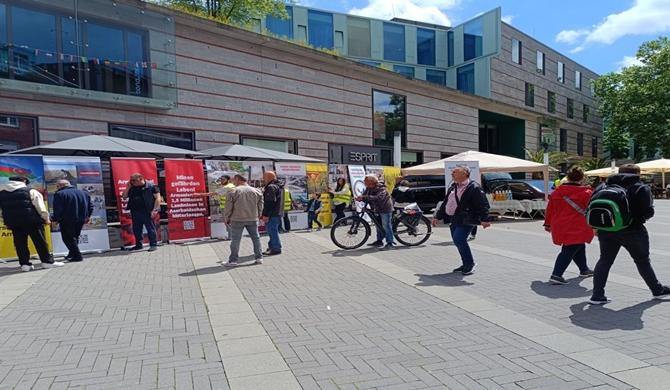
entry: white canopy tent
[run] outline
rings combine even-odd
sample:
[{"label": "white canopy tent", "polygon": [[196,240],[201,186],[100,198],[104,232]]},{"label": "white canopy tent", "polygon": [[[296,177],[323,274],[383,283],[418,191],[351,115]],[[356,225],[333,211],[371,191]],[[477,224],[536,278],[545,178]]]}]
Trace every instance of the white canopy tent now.
[{"label": "white canopy tent", "polygon": [[412,167],[406,168],[402,170],[403,175],[415,175],[419,176],[436,175],[444,175],[445,162],[450,161],[479,161],[480,173],[493,172],[519,173],[538,172],[543,172],[545,197],[549,192],[548,177],[549,171],[554,169],[547,165],[512,157],[476,151],[468,151],[447,158]]},{"label": "white canopy tent", "polygon": [[606,167],[608,168],[603,168],[587,171],[585,173],[586,176],[594,177],[598,177],[605,178],[618,173],[618,167],[610,168],[612,167]]},{"label": "white canopy tent", "polygon": [[660,173],[662,178],[662,187],[664,190],[666,186],[665,175],[666,172],[670,172],[670,159],[661,158],[657,160],[649,161],[637,164],[640,168],[642,174],[651,174]]}]

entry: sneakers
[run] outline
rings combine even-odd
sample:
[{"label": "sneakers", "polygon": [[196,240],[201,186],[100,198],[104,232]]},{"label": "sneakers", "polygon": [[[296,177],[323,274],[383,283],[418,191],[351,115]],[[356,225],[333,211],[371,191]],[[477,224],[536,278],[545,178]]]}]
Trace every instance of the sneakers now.
[{"label": "sneakers", "polygon": [[373,246],[380,247],[384,245],[383,242],[384,241],[375,241],[375,242],[367,244],[367,246]]},{"label": "sneakers", "polygon": [[142,250],[143,248],[143,246],[141,245],[136,245],[132,247],[128,250],[133,251]]},{"label": "sneakers", "polygon": [[395,244],[391,243],[390,243],[383,246],[379,246],[379,250],[383,250],[381,251],[387,250],[391,250],[395,248]]},{"label": "sneakers", "polygon": [[452,272],[456,273],[458,272],[462,272],[465,267],[464,266],[460,266],[454,269],[453,270]]},{"label": "sneakers", "polygon": [[464,267],[462,271],[463,275],[471,275],[475,273],[475,269],[477,264],[476,263],[469,267]]},{"label": "sneakers", "polygon": [[281,250],[275,250],[269,249],[264,252],[263,253],[264,256],[269,256],[278,255],[282,253]]},{"label": "sneakers", "polygon": [[222,266],[227,267],[235,267],[239,265],[239,263],[237,262],[227,261],[229,262],[222,263]]},{"label": "sneakers", "polygon": [[150,246],[148,250],[148,252],[152,252],[157,250],[159,248],[156,246]]},{"label": "sneakers", "polygon": [[663,288],[661,292],[653,295],[654,299],[660,300],[664,300],[665,299],[670,298],[670,287],[668,286],[663,286]]},{"label": "sneakers", "polygon": [[468,237],[467,241],[472,241],[476,239],[476,236],[472,235]]},{"label": "sneakers", "polygon": [[554,275],[551,275],[549,281],[551,284],[560,285],[564,285],[568,284],[568,281],[562,277]]},{"label": "sneakers", "polygon": [[55,261],[52,263],[42,263],[42,268],[47,269],[49,269],[57,267],[63,267],[65,263],[61,262]]},{"label": "sneakers", "polygon": [[261,258],[259,258],[255,260],[255,264],[259,265],[263,264],[263,259]]},{"label": "sneakers", "polygon": [[582,272],[581,271],[579,276],[583,278],[593,277],[594,273],[594,271],[589,269],[587,270]]},{"label": "sneakers", "polygon": [[28,272],[34,270],[34,266],[32,265],[21,265],[20,268],[21,271],[24,272]]},{"label": "sneakers", "polygon": [[594,297],[592,296],[588,302],[589,303],[595,305],[603,305],[608,303],[612,301],[606,297]]}]

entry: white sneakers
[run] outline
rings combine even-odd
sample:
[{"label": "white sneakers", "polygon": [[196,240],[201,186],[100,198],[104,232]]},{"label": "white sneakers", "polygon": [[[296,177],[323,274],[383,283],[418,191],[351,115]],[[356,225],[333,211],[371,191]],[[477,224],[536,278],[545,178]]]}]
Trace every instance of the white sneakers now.
[{"label": "white sneakers", "polygon": [[[45,269],[50,269],[56,267],[63,267],[65,263],[56,261],[52,263],[42,263],[42,268]],[[28,272],[34,270],[34,266],[32,265],[21,265],[19,269],[23,272]]]},{"label": "white sneakers", "polygon": [[28,272],[34,270],[34,266],[32,265],[21,265],[20,268],[21,271],[24,272]]}]

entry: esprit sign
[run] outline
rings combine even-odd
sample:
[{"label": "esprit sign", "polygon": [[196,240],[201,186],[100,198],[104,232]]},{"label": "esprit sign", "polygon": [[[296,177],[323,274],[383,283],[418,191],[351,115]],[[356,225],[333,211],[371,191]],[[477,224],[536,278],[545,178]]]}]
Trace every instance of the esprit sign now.
[{"label": "esprit sign", "polygon": [[376,148],[363,147],[359,147],[343,146],[343,156],[346,163],[359,163],[368,164],[372,163],[375,164],[380,162],[380,150]]},{"label": "esprit sign", "polygon": [[378,155],[376,153],[372,153],[358,152],[350,151],[348,157],[350,162],[372,162],[376,163],[378,159]]}]

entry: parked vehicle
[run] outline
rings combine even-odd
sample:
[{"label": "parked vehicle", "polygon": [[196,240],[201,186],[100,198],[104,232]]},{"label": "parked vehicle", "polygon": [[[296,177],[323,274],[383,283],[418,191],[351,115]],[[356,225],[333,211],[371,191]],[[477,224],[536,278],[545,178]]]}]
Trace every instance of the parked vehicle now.
[{"label": "parked vehicle", "polygon": [[[544,199],[544,192],[531,185],[525,181],[512,178],[510,174],[506,173],[482,173],[482,187],[486,193],[511,190],[513,199],[518,200]],[[433,210],[439,201],[443,200],[446,192],[445,185],[445,180],[443,175],[430,175],[428,176],[406,176],[405,178],[410,184],[410,191],[414,192],[415,199],[420,208],[425,212],[429,212]]]}]

